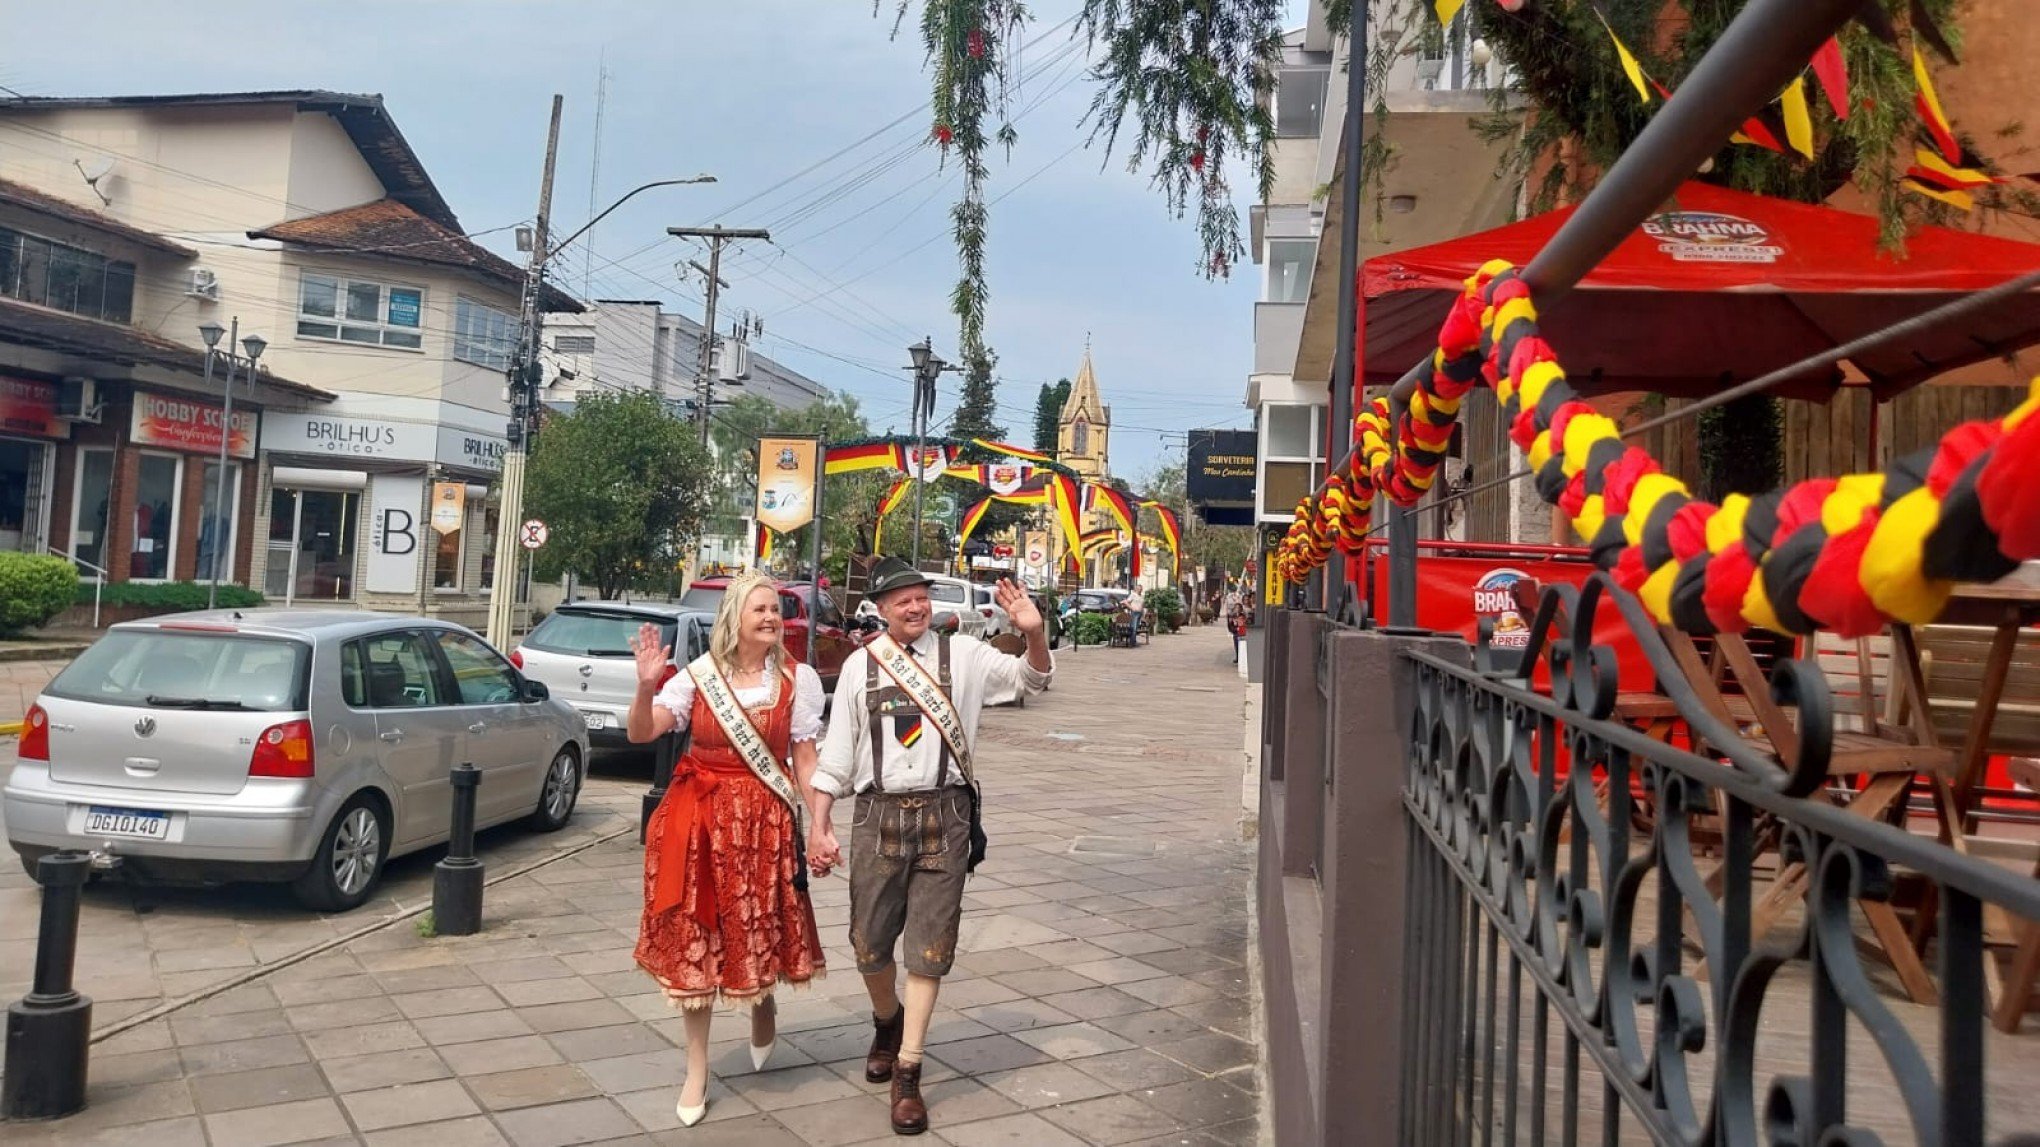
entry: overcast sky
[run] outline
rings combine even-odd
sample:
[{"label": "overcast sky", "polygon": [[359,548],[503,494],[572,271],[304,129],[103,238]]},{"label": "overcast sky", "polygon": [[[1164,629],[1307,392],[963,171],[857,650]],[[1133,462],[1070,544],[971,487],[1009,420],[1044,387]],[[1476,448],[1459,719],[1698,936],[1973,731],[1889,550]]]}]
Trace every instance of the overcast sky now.
[{"label": "overcast sky", "polygon": [[[379,93],[470,232],[509,227],[534,214],[550,95],[567,97],[554,212],[558,236],[588,218],[600,67],[609,71],[595,199],[599,208],[642,182],[711,172],[717,185],[651,190],[607,218],[594,234],[592,276],[581,250],[560,256],[567,287],[594,297],[654,298],[699,318],[700,281],[682,282],[674,267],[705,252],[663,234],[669,224],[771,228],[775,244],[749,244],[724,262],[723,315],[747,308],[763,318],[768,335],[756,349],[862,401],[876,430],[907,429],[906,344],[929,333],[938,352],[956,358],[956,324],[946,305],[957,267],[946,214],[959,182],[930,145],[922,53],[912,18],[895,41],[890,0],[876,19],[868,0],[367,0],[321,5],[255,0],[93,0],[87,3],[0,0],[0,82],[24,95],[59,96],[303,88]],[[1093,90],[1064,27],[1080,0],[1037,0],[1017,103],[1020,144],[992,175],[988,340],[1000,355],[1000,421],[1024,440],[1040,382],[1074,374],[1088,334],[1103,394],[1114,410],[1113,471],[1136,480],[1160,461],[1181,460],[1181,430],[1251,424],[1240,404],[1249,367],[1257,267],[1224,284],[1204,281],[1191,223],[1171,218],[1145,177],[1089,148],[1079,123]],[[479,240],[516,259],[506,229]],[[956,379],[945,375],[943,413],[954,402]],[[845,153],[800,179],[787,180],[841,150]]]}]

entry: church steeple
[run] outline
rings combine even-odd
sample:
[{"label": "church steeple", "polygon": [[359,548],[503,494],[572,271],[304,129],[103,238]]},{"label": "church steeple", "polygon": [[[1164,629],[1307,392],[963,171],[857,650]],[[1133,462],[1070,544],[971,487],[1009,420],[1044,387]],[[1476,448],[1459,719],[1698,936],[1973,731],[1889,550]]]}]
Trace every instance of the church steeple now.
[{"label": "church steeple", "polygon": [[1101,477],[1109,473],[1108,461],[1111,412],[1102,402],[1087,341],[1080,367],[1059,416],[1059,460],[1086,476]]}]

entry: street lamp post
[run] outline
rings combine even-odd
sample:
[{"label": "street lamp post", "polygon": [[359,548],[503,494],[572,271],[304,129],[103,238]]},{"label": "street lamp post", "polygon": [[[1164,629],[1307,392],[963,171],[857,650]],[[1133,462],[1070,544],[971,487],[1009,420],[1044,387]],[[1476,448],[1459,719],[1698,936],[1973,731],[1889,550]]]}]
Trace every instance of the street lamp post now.
[{"label": "street lamp post", "polygon": [[[238,336],[238,319],[236,315],[229,339],[229,349],[223,353],[217,349],[224,330],[215,322],[200,325],[199,331],[206,347],[204,375],[209,388],[215,357],[227,359],[227,371],[224,382],[221,439],[215,487],[215,505],[211,516],[212,536],[211,566],[207,609],[215,608],[223,562],[231,562],[232,513],[227,504],[227,476],[230,452],[233,408],[232,386],[236,364],[246,361],[248,380],[252,385],[257,363],[267,344],[265,339],[252,334],[244,339]],[[236,340],[243,346],[245,357],[233,354],[231,347]]]},{"label": "street lamp post", "polygon": [[926,474],[924,455],[926,450],[927,422],[932,415],[936,396],[935,386],[940,374],[946,371],[960,371],[958,367],[949,364],[932,352],[931,339],[925,338],[908,347],[914,379],[913,411],[916,436],[916,448],[910,467],[915,483],[915,526],[912,544],[912,565],[919,570],[923,525],[923,496]]},{"label": "street lamp post", "polygon": [[[538,342],[542,330],[541,303],[545,268],[551,261],[629,199],[654,188],[714,183],[716,176],[703,174],[688,178],[653,181],[630,190],[557,245],[547,243],[553,149],[549,145],[545,180],[520,302],[518,351],[507,372],[511,396],[512,420],[508,430],[499,508],[494,571],[490,588],[487,634],[490,644],[503,649],[511,637],[521,546],[517,535],[523,515],[524,463],[537,422],[538,390]],[[555,96],[552,136],[556,142],[560,110]]]}]

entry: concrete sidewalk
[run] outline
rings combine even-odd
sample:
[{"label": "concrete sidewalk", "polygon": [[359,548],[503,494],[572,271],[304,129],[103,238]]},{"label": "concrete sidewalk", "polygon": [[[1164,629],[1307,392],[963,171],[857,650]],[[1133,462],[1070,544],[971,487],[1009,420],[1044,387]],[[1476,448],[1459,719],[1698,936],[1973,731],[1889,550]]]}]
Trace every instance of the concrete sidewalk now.
[{"label": "concrete sidewalk", "polygon": [[[163,994],[123,1019],[98,1018],[108,1037],[95,1046],[91,1107],[61,1123],[0,1127],[9,1147],[133,1143],[246,1147],[301,1142],[554,1145],[601,1142],[808,1147],[891,1141],[883,1087],[861,1079],[869,1011],[846,944],[847,890],[841,878],[817,882],[816,901],[832,974],[813,988],[782,1000],[780,1048],[765,1072],[751,1071],[741,1017],[718,1016],[709,1121],[680,1130],[672,1110],[684,1066],[679,1022],[631,959],[640,902],[641,854],[624,816],[636,786],[594,785],[575,840],[532,846],[526,862],[546,862],[489,889],[485,932],[472,938],[426,937],[411,919],[344,941],[376,916],[294,920],[263,912],[261,947],[225,936],[200,893],[178,894],[174,918],[140,922],[115,951],[88,942],[82,992],[118,964],[191,978],[157,986],[203,997],[164,1013]],[[1253,849],[1240,838],[1244,693],[1220,627],[1157,638],[1150,646],[1066,655],[1049,696],[985,714],[978,768],[987,790],[988,861],[970,881],[961,951],[930,1036],[926,1086],[934,1130],[917,1142],[967,1147],[1135,1144],[1205,1147],[1260,1143],[1246,932]],[[6,978],[26,977],[24,934],[8,928]],[[291,962],[315,942],[331,950]]]},{"label": "concrete sidewalk", "polygon": [[10,659],[0,658],[0,734],[18,733],[20,724],[28,708],[48,682],[69,663],[69,658],[60,659],[43,656],[49,649],[44,646],[14,645],[17,651],[31,652],[39,655],[32,658]]}]

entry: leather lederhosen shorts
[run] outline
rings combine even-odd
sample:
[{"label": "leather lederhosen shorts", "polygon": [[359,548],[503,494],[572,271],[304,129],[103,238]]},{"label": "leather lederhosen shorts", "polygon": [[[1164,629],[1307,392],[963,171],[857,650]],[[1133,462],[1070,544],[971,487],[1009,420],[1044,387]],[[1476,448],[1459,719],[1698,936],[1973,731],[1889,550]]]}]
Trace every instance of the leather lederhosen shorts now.
[{"label": "leather lederhosen shorts", "polygon": [[877,973],[893,965],[895,944],[904,939],[903,960],[909,972],[934,977],[946,976],[955,957],[969,849],[969,792],[958,785],[941,789],[857,794],[849,853],[850,937],[860,973]]}]

